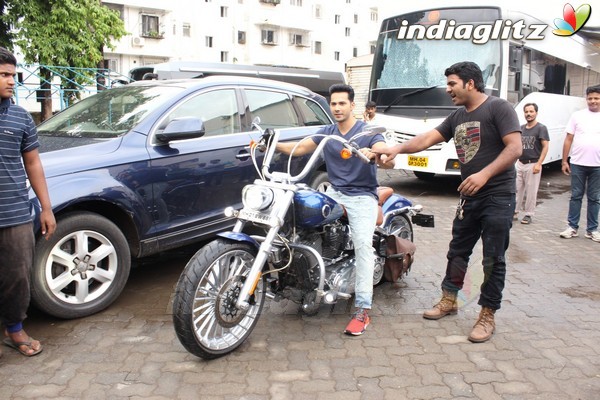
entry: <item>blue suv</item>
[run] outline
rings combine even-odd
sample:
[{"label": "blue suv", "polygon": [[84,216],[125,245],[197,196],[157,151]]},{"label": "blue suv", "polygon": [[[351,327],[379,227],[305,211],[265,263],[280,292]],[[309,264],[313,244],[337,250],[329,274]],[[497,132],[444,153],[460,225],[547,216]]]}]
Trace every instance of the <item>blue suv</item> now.
[{"label": "blue suv", "polygon": [[[121,293],[128,278],[132,260],[203,240],[232,226],[234,221],[224,216],[223,209],[228,206],[241,208],[241,189],[257,177],[249,152],[250,141],[259,139],[257,131],[252,131],[252,120],[259,116],[262,128],[279,128],[286,139],[297,140],[315,132],[323,125],[332,123],[327,101],[321,96],[299,86],[264,79],[218,76],[192,80],[164,81],[143,81],[100,92],[77,103],[38,126],[41,155],[58,229],[50,240],[43,240],[36,225],[37,244],[32,275],[32,300],[37,307],[51,315],[62,318],[77,318],[95,313],[109,306]],[[314,172],[308,183],[315,187],[326,182],[326,174],[322,168]],[[35,218],[39,212],[39,203],[30,190]],[[304,160],[300,157],[293,159],[292,168],[299,171]],[[278,160],[282,170],[287,167],[287,156]]]}]

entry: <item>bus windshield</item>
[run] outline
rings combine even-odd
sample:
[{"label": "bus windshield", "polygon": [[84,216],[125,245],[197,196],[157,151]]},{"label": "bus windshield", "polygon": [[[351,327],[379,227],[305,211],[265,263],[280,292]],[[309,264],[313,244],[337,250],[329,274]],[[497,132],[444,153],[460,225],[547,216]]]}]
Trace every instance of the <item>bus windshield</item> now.
[{"label": "bus windshield", "polygon": [[[455,21],[450,24],[457,26],[470,23],[475,27],[481,24],[492,24],[501,16],[498,8],[455,8],[421,11],[397,16],[383,21],[375,55],[371,79],[371,97],[379,106],[404,106],[451,107],[452,103],[449,96],[445,95],[446,84],[445,69],[456,62],[469,61],[477,63],[482,70],[487,93],[495,95],[499,94],[501,53],[500,40],[490,40],[486,43],[478,44],[469,39],[459,40],[432,39],[411,37],[406,35],[412,25],[422,25],[424,29],[437,25],[444,27],[442,21]],[[398,36],[401,27],[405,38]],[[443,34],[442,29],[438,28],[438,35]]]}]

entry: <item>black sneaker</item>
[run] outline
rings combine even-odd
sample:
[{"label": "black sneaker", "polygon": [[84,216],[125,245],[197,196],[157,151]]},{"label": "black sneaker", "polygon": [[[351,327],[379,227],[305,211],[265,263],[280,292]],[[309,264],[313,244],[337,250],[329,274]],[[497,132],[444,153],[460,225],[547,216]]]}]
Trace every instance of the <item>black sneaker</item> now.
[{"label": "black sneaker", "polygon": [[528,224],[532,222],[532,220],[531,216],[527,215],[521,220],[522,225],[523,224]]}]

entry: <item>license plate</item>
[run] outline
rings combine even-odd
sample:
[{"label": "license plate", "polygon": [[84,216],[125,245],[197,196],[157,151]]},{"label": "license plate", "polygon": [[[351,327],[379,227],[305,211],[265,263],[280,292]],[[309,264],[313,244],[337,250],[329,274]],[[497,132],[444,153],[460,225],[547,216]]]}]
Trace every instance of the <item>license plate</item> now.
[{"label": "license plate", "polygon": [[270,215],[254,211],[250,211],[242,209],[240,212],[238,216],[240,219],[267,224],[271,223],[270,222]]},{"label": "license plate", "polygon": [[409,166],[418,167],[427,167],[428,165],[428,157],[424,156],[417,156],[409,155],[408,158],[408,164]]}]

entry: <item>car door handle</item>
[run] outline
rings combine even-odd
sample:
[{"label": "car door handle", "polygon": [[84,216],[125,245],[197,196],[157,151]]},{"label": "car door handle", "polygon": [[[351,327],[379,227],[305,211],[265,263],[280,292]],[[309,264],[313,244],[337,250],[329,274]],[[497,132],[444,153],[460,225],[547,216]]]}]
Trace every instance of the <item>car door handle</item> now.
[{"label": "car door handle", "polygon": [[238,159],[246,159],[250,157],[251,155],[247,151],[243,150],[242,149],[235,157]]}]

